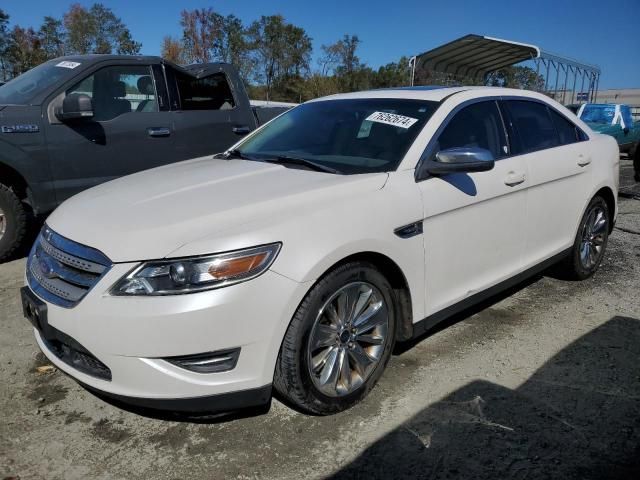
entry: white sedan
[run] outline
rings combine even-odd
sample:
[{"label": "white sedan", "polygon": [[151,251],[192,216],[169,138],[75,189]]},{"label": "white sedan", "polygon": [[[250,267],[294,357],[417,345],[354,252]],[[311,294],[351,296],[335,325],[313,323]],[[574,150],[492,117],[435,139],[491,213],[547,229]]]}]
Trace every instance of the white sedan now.
[{"label": "white sedan", "polygon": [[314,414],[330,414],[349,408],[364,397],[383,373],[395,343],[415,338],[449,316],[554,263],[565,276],[584,280],[600,266],[617,211],[618,149],[612,137],[599,135],[559,104],[540,94],[518,90],[461,87],[457,88],[404,88],[337,95],[308,102],[283,114],[220,155],[173,164],[109,182],[71,198],[49,217],[29,256],[22,304],[43,352],[57,366],[90,389],[118,400],[159,409],[213,411],[268,404],[274,389],[289,405]]}]

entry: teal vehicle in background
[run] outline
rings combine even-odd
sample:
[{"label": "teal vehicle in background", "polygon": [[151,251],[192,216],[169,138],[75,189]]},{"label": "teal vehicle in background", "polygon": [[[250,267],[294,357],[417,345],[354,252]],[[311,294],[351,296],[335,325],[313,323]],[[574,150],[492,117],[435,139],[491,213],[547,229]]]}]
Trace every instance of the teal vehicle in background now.
[{"label": "teal vehicle in background", "polygon": [[584,104],[578,109],[577,116],[591,127],[596,132],[613,136],[616,140],[620,148],[620,152],[628,154],[629,158],[634,160],[635,180],[640,182],[640,133],[640,122],[633,120],[631,109],[628,105],[618,104]]}]

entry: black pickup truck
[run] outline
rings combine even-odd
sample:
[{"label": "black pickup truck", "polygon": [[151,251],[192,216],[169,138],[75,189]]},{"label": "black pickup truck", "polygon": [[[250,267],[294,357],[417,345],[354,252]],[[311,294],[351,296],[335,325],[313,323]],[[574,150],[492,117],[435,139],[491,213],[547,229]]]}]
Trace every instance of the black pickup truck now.
[{"label": "black pickup truck", "polygon": [[144,56],[88,55],[64,57],[49,61],[19,76],[0,87],[0,260],[6,258],[22,243],[29,218],[47,213],[75,193],[114,178],[165,164],[223,151],[265,121],[287,108],[253,110],[239,75],[233,66],[221,63],[201,64],[181,67],[158,57]]}]

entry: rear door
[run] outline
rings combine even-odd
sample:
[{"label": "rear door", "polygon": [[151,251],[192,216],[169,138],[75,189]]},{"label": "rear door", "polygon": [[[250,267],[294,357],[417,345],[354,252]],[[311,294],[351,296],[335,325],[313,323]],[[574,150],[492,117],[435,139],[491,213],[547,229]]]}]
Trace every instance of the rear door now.
[{"label": "rear door", "polygon": [[221,65],[214,68],[208,68],[196,75],[166,66],[167,78],[172,99],[172,114],[176,131],[174,148],[181,158],[192,158],[222,152],[235,143],[255,128],[256,124],[243,86],[233,82],[228,72]]},{"label": "rear door", "polygon": [[505,99],[502,104],[511,134],[513,151],[525,162],[529,173],[528,207],[524,228],[526,240],[524,254],[525,266],[531,266],[558,253],[572,245],[579,220],[591,189],[591,159],[586,135],[564,115],[540,101],[524,99]]},{"label": "rear door", "polygon": [[[63,90],[51,101],[48,109],[49,117],[46,127],[47,142],[58,203],[82,190],[114,178],[179,160],[171,146],[173,129],[164,79],[154,75],[152,66],[137,63],[108,65],[90,71],[78,82]],[[64,96],[74,93],[92,96],[94,118],[66,123],[61,122],[50,112],[60,105]]]},{"label": "rear door", "polygon": [[491,151],[497,160],[492,171],[472,173],[459,173],[427,178],[418,183],[424,202],[424,223],[427,314],[432,314],[505,280],[521,270],[526,212],[527,179],[526,162],[520,157],[510,155],[504,126],[496,100],[484,100],[460,107],[450,115],[427,148],[425,156],[430,159],[440,150],[457,147],[480,147]]}]

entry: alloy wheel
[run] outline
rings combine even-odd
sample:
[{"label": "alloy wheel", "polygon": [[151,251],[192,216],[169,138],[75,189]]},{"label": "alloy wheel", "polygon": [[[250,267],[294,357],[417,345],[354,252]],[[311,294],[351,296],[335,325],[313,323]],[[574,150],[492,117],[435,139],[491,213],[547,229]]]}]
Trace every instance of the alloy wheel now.
[{"label": "alloy wheel", "polygon": [[372,284],[365,282],[354,282],[343,286],[331,296],[320,309],[310,333],[307,349],[307,362],[310,375],[315,386],[324,394],[331,397],[338,397],[346,395],[358,389],[371,375],[380,361],[388,341],[389,321],[388,307],[380,291]]},{"label": "alloy wheel", "polygon": [[589,212],[586,217],[582,232],[582,238],[580,246],[580,261],[585,269],[590,270],[598,263],[603,253],[604,246],[608,229],[608,223],[606,213],[604,209],[601,205],[594,205]]},{"label": "alloy wheel", "polygon": [[0,240],[4,237],[6,230],[7,225],[6,216],[3,210],[1,208],[0,210]]}]

